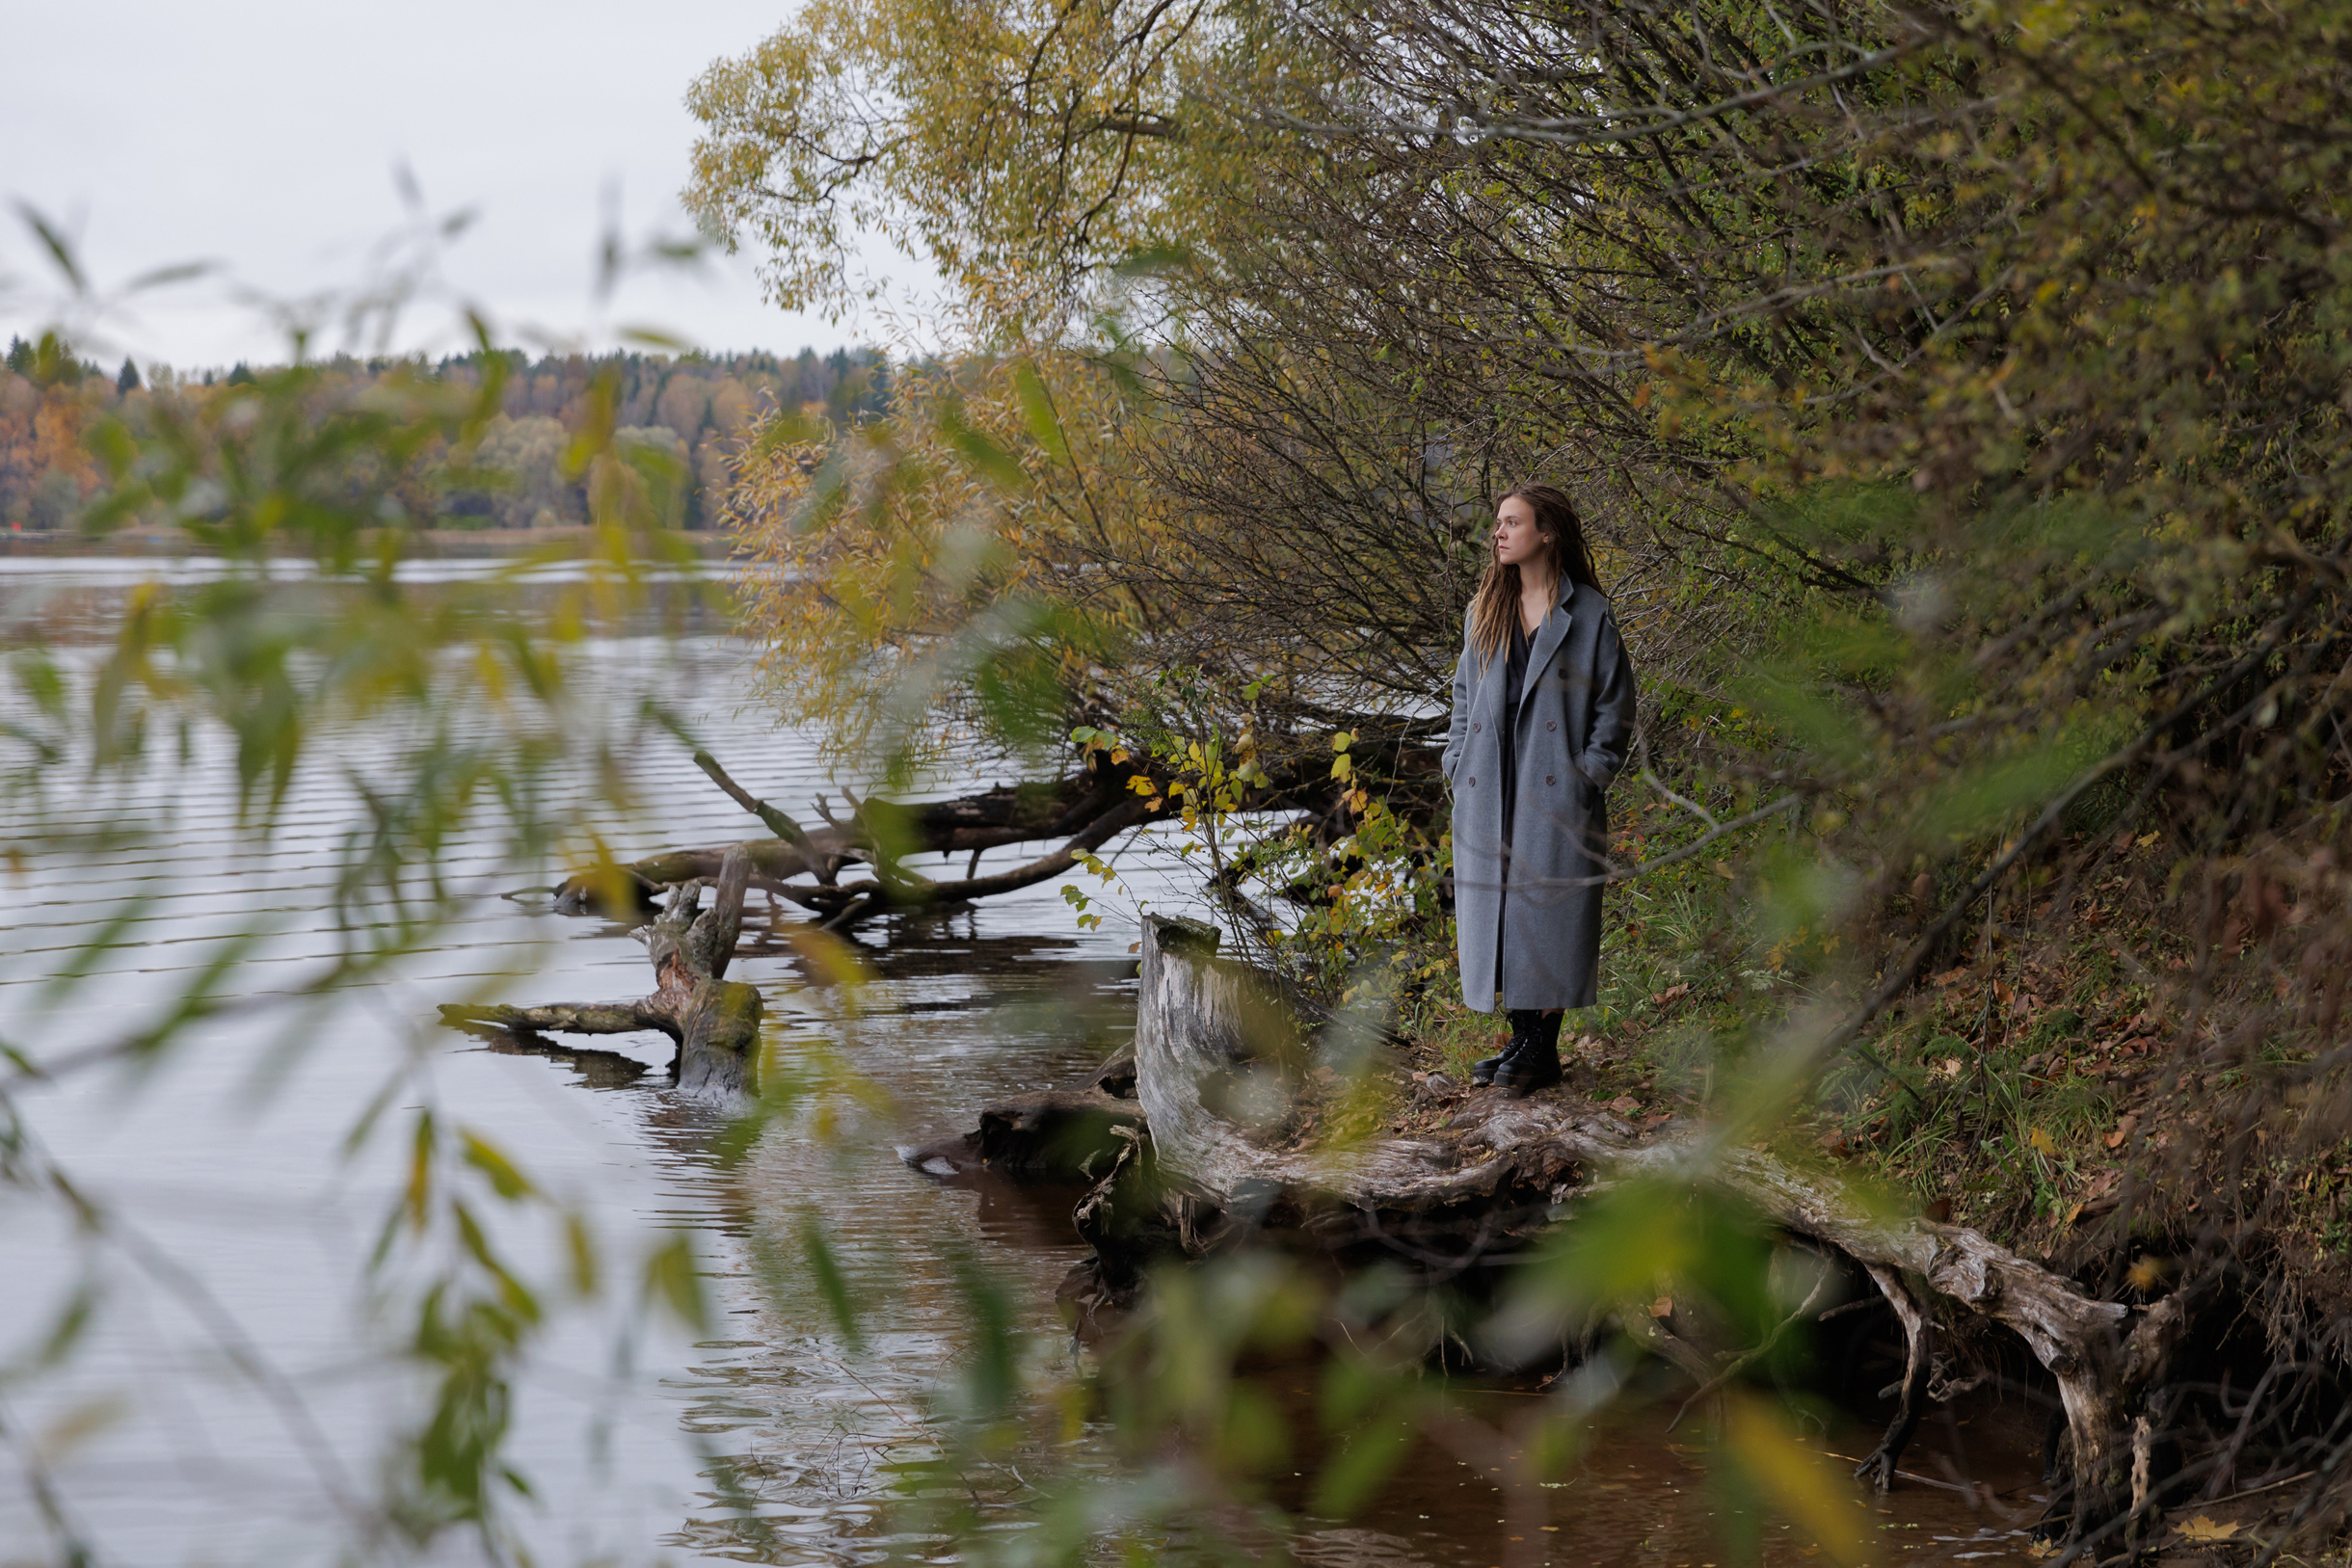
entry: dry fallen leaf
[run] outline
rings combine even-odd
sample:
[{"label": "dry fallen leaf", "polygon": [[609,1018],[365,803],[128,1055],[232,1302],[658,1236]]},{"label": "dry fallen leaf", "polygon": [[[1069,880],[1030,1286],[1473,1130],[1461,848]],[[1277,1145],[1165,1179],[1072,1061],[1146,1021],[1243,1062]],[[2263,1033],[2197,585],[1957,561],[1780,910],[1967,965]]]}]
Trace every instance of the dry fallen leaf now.
[{"label": "dry fallen leaf", "polygon": [[1609,1103],[1608,1108],[1621,1115],[1631,1114],[1639,1109],[1639,1102],[1632,1095],[1623,1095]]},{"label": "dry fallen leaf", "polygon": [[1662,1295],[1653,1301],[1650,1308],[1650,1316],[1654,1318],[1664,1318],[1670,1316],[1673,1310],[1673,1304],[1670,1296]]},{"label": "dry fallen leaf", "polygon": [[2203,1542],[2214,1542],[2231,1540],[2238,1534],[2242,1527],[2238,1523],[2219,1524],[2206,1515],[2201,1515],[2179,1526],[2179,1533],[2184,1540]]},{"label": "dry fallen leaf", "polygon": [[1938,973],[1931,977],[1931,983],[1938,987],[1947,987],[1965,977],[1969,971],[1967,966],[1963,965]]},{"label": "dry fallen leaf", "polygon": [[2119,1121],[2113,1131],[2104,1138],[2105,1147],[2112,1150],[2121,1148],[2136,1127],[2137,1119],[2136,1114],[2125,1114]]},{"label": "dry fallen leaf", "polygon": [[2056,1152],[2055,1142],[2048,1132],[2042,1128],[2036,1127],[2029,1130],[2028,1141],[2033,1149],[2045,1156],[2054,1156]]}]

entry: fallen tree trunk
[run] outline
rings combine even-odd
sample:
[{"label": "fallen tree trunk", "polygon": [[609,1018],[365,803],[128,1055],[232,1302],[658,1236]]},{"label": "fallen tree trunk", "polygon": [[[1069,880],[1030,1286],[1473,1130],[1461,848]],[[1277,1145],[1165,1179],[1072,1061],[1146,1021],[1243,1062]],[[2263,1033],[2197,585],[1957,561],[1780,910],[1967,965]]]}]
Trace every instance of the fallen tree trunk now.
[{"label": "fallen tree trunk", "polygon": [[[847,795],[848,815],[837,815],[821,796],[815,804],[825,825],[811,828],[741,786],[707,751],[695,753],[696,765],[772,835],[742,844],[751,861],[751,887],[811,910],[824,928],[842,929],[889,911],[961,903],[1011,891],[1066,873],[1120,834],[1180,810],[1169,779],[1157,777],[1126,752],[1089,751],[1083,769],[1056,782],[1005,786],[939,802],[900,803]],[[569,913],[594,908],[648,909],[667,886],[712,877],[732,846],[671,851],[617,866],[575,874],[553,890],[555,907]],[[1329,752],[1310,747],[1250,786],[1242,810],[1292,812],[1323,822],[1334,836],[1345,832],[1342,789],[1329,775]],[[1399,721],[1365,721],[1354,752],[1402,771],[1430,776],[1398,796],[1435,810],[1434,760],[1419,727]],[[979,856],[993,847],[1062,839],[1057,847],[1006,870],[978,875]],[[923,854],[970,855],[962,879],[933,879],[915,870],[908,862]],[[871,875],[845,883],[842,874],[855,864]]]},{"label": "fallen tree trunk", "polygon": [[[697,752],[694,760],[721,788],[775,835],[735,845],[669,851],[614,868],[642,907],[662,890],[685,881],[712,878],[730,850],[740,846],[750,858],[751,887],[811,908],[829,925],[846,925],[887,908],[976,898],[1024,886],[1068,869],[1079,853],[1089,851],[1152,814],[1142,798],[1125,788],[1123,771],[1102,767],[1046,785],[999,786],[972,796],[912,805],[851,798],[848,817],[836,817],[823,800],[818,801],[826,824],[811,830],[739,785],[708,752]],[[1058,837],[1068,839],[1060,851],[1012,872],[943,882],[917,874],[904,864],[916,855],[970,853],[974,860],[991,848]],[[610,873],[581,872],[569,878],[553,891],[557,908],[575,912],[610,901]],[[840,875],[854,864],[872,868],[872,878],[843,885]]]},{"label": "fallen tree trunk", "polygon": [[[2084,1541],[2119,1528],[2130,1502],[2131,1428],[2159,1384],[2194,1305],[2178,1292],[2141,1310],[2086,1296],[2076,1286],[1964,1227],[1875,1214],[1839,1188],[1702,1126],[1670,1127],[1644,1141],[1614,1118],[1550,1095],[1521,1099],[1487,1091],[1459,1118],[1459,1143],[1395,1138],[1323,1153],[1288,1148],[1276,1134],[1295,1050],[1279,1009],[1253,970],[1216,956],[1217,933],[1206,927],[1152,916],[1145,920],[1135,1061],[1157,1178],[1180,1191],[1182,1211],[1150,1242],[1196,1255],[1229,1244],[1236,1231],[1277,1229],[1328,1244],[1385,1237],[1457,1265],[1480,1253],[1521,1244],[1593,1183],[1640,1177],[1711,1187],[1742,1203],[1782,1233],[1841,1253],[1876,1283],[1903,1326],[1907,1349],[1901,1405],[1884,1440],[1858,1471],[1886,1486],[1926,1400],[1935,1308],[1996,1324],[2017,1334],[2056,1382],[2067,1417],[2072,1536]],[[1713,1365],[1686,1345],[1660,1352],[1697,1369]],[[1093,1208],[1109,1214],[1119,1204],[1098,1189]],[[1139,1232],[1131,1212],[1121,1236]]]},{"label": "fallen tree trunk", "polygon": [[[646,943],[655,975],[655,992],[636,1000],[520,1007],[445,1004],[439,1009],[444,1022],[459,1027],[494,1027],[525,1035],[553,1033],[588,1035],[660,1032],[679,1044],[673,1069],[682,1091],[722,1096],[750,1089],[764,1004],[756,986],[724,979],[740,933],[742,906],[755,861],[743,845],[723,856],[714,884],[695,878],[676,887],[660,918],[633,933]],[[706,889],[713,894],[708,909],[701,905]]]}]

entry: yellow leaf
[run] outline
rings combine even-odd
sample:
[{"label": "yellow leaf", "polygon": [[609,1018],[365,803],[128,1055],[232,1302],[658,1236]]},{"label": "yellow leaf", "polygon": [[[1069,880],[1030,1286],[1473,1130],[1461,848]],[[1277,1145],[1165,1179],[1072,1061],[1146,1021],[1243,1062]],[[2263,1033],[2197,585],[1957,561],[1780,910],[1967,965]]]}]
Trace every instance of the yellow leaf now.
[{"label": "yellow leaf", "polygon": [[435,1131],[433,1114],[426,1110],[420,1114],[416,1123],[404,1206],[412,1228],[422,1230],[427,1220],[435,1149]]},{"label": "yellow leaf", "polygon": [[532,1195],[531,1184],[501,1152],[489,1142],[470,1130],[461,1129],[460,1135],[466,1161],[487,1176],[498,1197],[513,1200]]},{"label": "yellow leaf", "polygon": [[2045,1156],[2054,1156],[2057,1150],[2053,1138],[2044,1129],[2037,1127],[2030,1130],[2028,1140],[2032,1148]]},{"label": "yellow leaf", "polygon": [[1725,1443],[1733,1458],[1766,1497],[1834,1561],[1843,1564],[1860,1563],[1868,1554],[1864,1521],[1849,1481],[1825,1463],[1821,1455],[1808,1448],[1767,1402],[1743,1394],[1726,1400]]},{"label": "yellow leaf", "polygon": [[56,1463],[121,1421],[129,1412],[128,1402],[117,1395],[102,1395],[76,1404],[51,1422],[40,1433],[33,1448],[44,1463]]},{"label": "yellow leaf", "polygon": [[2205,1514],[2179,1526],[2179,1533],[2184,1540],[2203,1542],[2226,1541],[2234,1538],[2243,1528],[2238,1523],[2219,1524]]},{"label": "yellow leaf", "polygon": [[648,1293],[660,1296],[683,1324],[699,1333],[708,1330],[708,1306],[692,1242],[681,1233],[646,1259],[645,1277]]}]

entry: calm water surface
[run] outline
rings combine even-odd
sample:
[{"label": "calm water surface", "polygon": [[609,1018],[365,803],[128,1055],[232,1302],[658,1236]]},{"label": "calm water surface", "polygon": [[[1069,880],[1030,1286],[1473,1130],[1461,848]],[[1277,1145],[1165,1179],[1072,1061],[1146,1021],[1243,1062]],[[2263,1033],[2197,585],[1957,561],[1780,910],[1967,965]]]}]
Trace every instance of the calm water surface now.
[{"label": "calm water surface", "polygon": [[[869,982],[847,992],[805,958],[794,914],[754,915],[736,969],[788,1023],[788,1050],[832,1053],[884,1092],[819,1103],[769,1129],[739,1166],[717,1158],[726,1112],[669,1092],[666,1041],[625,1037],[579,1056],[494,1049],[434,1025],[439,1001],[593,999],[642,994],[650,971],[624,925],[484,896],[390,976],[323,1002],[203,1024],[154,1068],[72,1075],[23,1101],[33,1140],[122,1222],[104,1242],[79,1233],[56,1200],[0,1187],[0,1356],[15,1367],[63,1304],[84,1290],[99,1303],[89,1337],[61,1372],[0,1380],[0,1564],[52,1561],[55,1544],[29,1483],[36,1468],[102,1562],[151,1564],[329,1561],[344,1533],[338,1500],[366,1494],[384,1460],[383,1434],[417,1418],[420,1387],[382,1351],[408,1331],[397,1276],[371,1284],[366,1263],[403,1176],[389,1137],[344,1150],[360,1111],[378,1096],[478,1130],[605,1237],[607,1289],[564,1323],[521,1375],[510,1451],[533,1491],[516,1514],[540,1563],[731,1560],[859,1564],[927,1546],[889,1533],[893,1476],[933,1453],[923,1401],[961,1355],[970,1268],[1002,1284],[1033,1357],[1075,1358],[1051,1293],[1080,1256],[1064,1194],[939,1187],[903,1168],[892,1148],[967,1127],[979,1103],[1085,1071],[1132,1029],[1131,926],[1079,933],[1055,881],[966,912],[870,927],[855,943]],[[334,924],[383,913],[334,909],[333,869],[357,816],[350,780],[403,738],[390,729],[318,745],[265,842],[238,829],[230,759],[203,739],[117,790],[61,783],[45,814],[0,805],[0,1038],[45,1060],[149,1023],[166,992],[258,918],[271,934],[236,964],[233,992],[256,997],[296,987],[332,950]],[[682,636],[611,636],[583,650],[580,676],[642,805],[602,819],[620,854],[743,837],[753,824],[708,784],[671,731],[637,718],[646,696],[664,700],[748,784],[798,813],[833,784],[807,737],[750,708],[745,650],[690,619]],[[1549,1561],[1681,1568],[1724,1561],[1702,1453],[1649,1426],[1611,1434],[1552,1499],[1541,1543]],[[1407,1468],[1364,1518],[1305,1530],[1290,1550],[1315,1563],[1498,1564],[1511,1544],[1495,1491],[1465,1465],[1432,1454]],[[0,561],[0,618],[40,622],[70,662],[154,564]],[[1973,1512],[1958,1491],[1911,1485],[1878,1515],[1889,1558],[2012,1557],[2020,1547],[2000,1508]],[[699,1343],[635,1310],[633,1263],[678,1230],[693,1236],[721,1329]],[[841,1246],[869,1324],[862,1350],[843,1343],[793,1263],[812,1220]],[[2014,1457],[1989,1467],[1956,1425],[1911,1461],[1929,1475],[1987,1476],[2019,1507],[2028,1477]],[[483,889],[554,882],[565,866],[501,867],[487,837],[454,844],[444,867]],[[1145,841],[1120,851],[1131,885],[1162,909],[1186,902],[1168,857]],[[558,1259],[550,1226],[526,1213],[497,1224],[502,1244],[544,1272]],[[971,1482],[1007,1528],[1022,1528],[1031,1495],[1016,1471]],[[97,977],[61,997],[45,977],[116,919]],[[118,849],[86,837],[129,815],[161,828]],[[1776,1526],[1760,1547],[1767,1561],[1804,1562],[1810,1555]],[[1089,1434],[1059,1457],[1109,1470]],[[461,578],[487,566],[439,564],[427,575]],[[446,1560],[479,1560],[479,1544],[456,1539]],[[598,779],[550,783],[590,800]],[[758,1258],[781,1261],[763,1289]]]}]

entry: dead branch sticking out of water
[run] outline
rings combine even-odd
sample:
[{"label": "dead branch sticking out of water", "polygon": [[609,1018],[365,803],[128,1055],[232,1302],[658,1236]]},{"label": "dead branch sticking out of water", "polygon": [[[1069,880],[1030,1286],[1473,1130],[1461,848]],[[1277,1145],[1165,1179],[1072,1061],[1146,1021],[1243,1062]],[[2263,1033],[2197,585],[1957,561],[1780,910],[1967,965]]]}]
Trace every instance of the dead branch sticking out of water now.
[{"label": "dead branch sticking out of water", "polygon": [[[657,984],[651,996],[628,1001],[551,1004],[528,1007],[443,1004],[440,1010],[444,1022],[458,1027],[494,1027],[519,1034],[614,1034],[657,1031],[677,1041],[676,1075],[682,1091],[723,1095],[747,1088],[764,1004],[756,986],[724,979],[739,936],[743,903],[755,861],[747,846],[735,846],[720,858],[715,882],[692,878],[673,888],[667,908],[656,920],[633,933],[646,943]],[[709,908],[701,907],[706,889],[713,892]]]}]

